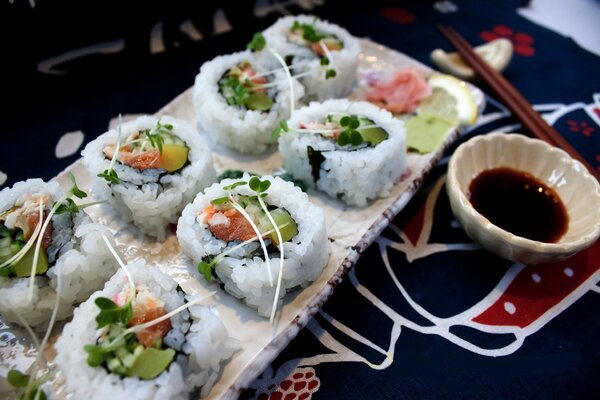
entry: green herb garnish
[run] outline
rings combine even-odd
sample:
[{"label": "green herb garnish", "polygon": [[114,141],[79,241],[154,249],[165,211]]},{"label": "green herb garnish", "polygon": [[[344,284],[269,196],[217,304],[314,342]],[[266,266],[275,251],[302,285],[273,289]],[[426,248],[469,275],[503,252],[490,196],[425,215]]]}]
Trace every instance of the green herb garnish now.
[{"label": "green herb garnish", "polygon": [[326,79],[328,79],[336,77],[337,74],[335,70],[333,69],[327,69],[326,72],[326,76],[325,74]]},{"label": "green herb garnish", "polygon": [[322,57],[320,60],[320,64],[323,66],[325,66],[329,65],[330,61],[328,57]]},{"label": "green herb garnish", "polygon": [[308,24],[304,23],[299,25],[298,21],[294,21],[294,23],[291,29],[292,33],[293,32],[299,29],[303,30],[302,31],[302,38],[307,41],[314,43],[318,42],[326,36],[323,34],[318,32],[312,24]]},{"label": "green herb garnish", "polygon": [[7,380],[10,385],[17,389],[18,399],[21,400],[47,400],[47,395],[39,388],[47,379],[45,376],[35,381],[30,384],[31,377],[27,374],[24,374],[17,370],[10,370],[7,375]]},{"label": "green herb garnish", "polygon": [[100,311],[96,318],[97,326],[97,330],[107,325],[114,324],[122,324],[126,326],[133,314],[132,301],[128,301],[125,305],[119,306],[110,299],[103,297],[97,297],[94,303],[99,307]]},{"label": "green herb garnish", "polygon": [[215,267],[217,260],[218,257],[212,257],[208,256],[200,262],[198,266],[198,270],[202,275],[205,279],[206,281],[210,282],[212,278],[212,269]]},{"label": "green herb garnish", "polygon": [[289,128],[287,124],[287,121],[281,121],[278,128],[274,129],[274,130],[271,135],[270,141],[268,142],[273,143],[274,143],[280,135],[284,132],[288,132]]},{"label": "green herb garnish", "polygon": [[76,197],[80,199],[87,197],[87,195],[84,191],[80,190],[78,186],[77,187],[76,179],[73,173],[69,172],[69,177],[73,184],[73,185],[69,192],[75,196]]},{"label": "green herb garnish", "polygon": [[224,96],[227,100],[228,104],[232,105],[241,106],[245,106],[245,101],[249,91],[240,81],[237,77],[233,76],[229,76],[221,80],[219,84],[224,92]]},{"label": "green herb garnish", "polygon": [[245,181],[239,181],[237,182],[236,182],[227,186],[223,187],[224,190],[229,191],[237,187],[242,186],[247,184],[247,182]]},{"label": "green herb garnish", "polygon": [[338,136],[337,142],[340,146],[344,146],[348,144],[355,146],[357,146],[363,143],[363,138],[361,134],[355,129],[359,128],[360,124],[358,117],[354,116],[345,116],[340,119],[340,125],[345,128]]},{"label": "green herb garnish", "polygon": [[260,178],[255,176],[250,179],[249,183],[249,187],[259,195],[265,192],[266,192],[271,185],[271,181],[267,180],[262,181]]},{"label": "green herb garnish", "polygon": [[266,44],[266,40],[261,32],[256,32],[253,36],[252,40],[248,43],[246,47],[247,49],[252,51],[253,52],[263,50]]},{"label": "green herb garnish", "polygon": [[101,173],[97,174],[97,176],[104,179],[110,184],[116,184],[120,183],[120,179],[117,174],[116,170],[110,168],[105,170]]},{"label": "green herb garnish", "polygon": [[173,125],[169,124],[161,124],[160,119],[156,125],[153,129],[147,129],[143,131],[144,134],[147,141],[150,142],[151,146],[158,149],[160,154],[162,154],[163,150],[164,139],[163,135],[172,136]]}]

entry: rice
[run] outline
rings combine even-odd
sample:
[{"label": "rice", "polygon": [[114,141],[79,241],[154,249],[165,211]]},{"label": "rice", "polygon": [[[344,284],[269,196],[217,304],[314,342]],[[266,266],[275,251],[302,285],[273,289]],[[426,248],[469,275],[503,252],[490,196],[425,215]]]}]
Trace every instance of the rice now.
[{"label": "rice", "polygon": [[[57,298],[57,285],[60,278],[59,305],[57,319],[61,320],[70,316],[75,305],[88,298],[91,293],[101,287],[115,271],[116,265],[102,239],[102,233],[110,237],[110,232],[103,226],[92,222],[84,212],[80,211],[71,217],[70,213],[55,215],[52,219],[53,230],[52,243],[48,249],[49,268],[46,273],[35,278],[32,301],[28,299],[30,277],[0,277],[0,312],[6,321],[22,324],[21,318],[30,325],[38,329],[44,328],[50,317]],[[0,213],[10,209],[20,197],[33,193],[46,193],[55,201],[64,196],[57,182],[51,181],[46,183],[40,179],[30,179],[16,184],[11,188],[6,188],[0,192]]]},{"label": "rice", "polygon": [[[297,179],[303,181],[308,187],[320,190],[335,198],[339,198],[349,205],[362,207],[367,205],[368,200],[388,196],[393,186],[400,178],[407,166],[406,149],[406,135],[403,122],[393,117],[391,113],[366,102],[352,102],[342,99],[310,104],[310,105],[295,112],[288,122],[289,131],[282,134],[279,139],[279,148],[283,161],[283,167]],[[301,124],[325,119],[328,114],[350,114],[363,116],[369,118],[388,133],[389,137],[375,146],[350,150],[339,147],[336,143],[317,134],[297,131]],[[311,164],[307,150],[309,146],[322,156],[322,162],[315,166]],[[313,177],[315,170],[318,174],[318,180]]]},{"label": "rice", "polygon": [[[291,216],[297,224],[298,233],[290,241],[283,243],[285,257],[283,270],[282,285],[279,300],[291,289],[300,286],[305,286],[319,276],[329,259],[330,247],[326,232],[324,212],[309,201],[308,196],[291,183],[276,177],[265,176],[260,179],[272,181],[264,201],[269,205],[284,208]],[[251,243],[237,252],[225,256],[216,264],[215,273],[224,284],[225,290],[251,307],[257,309],[260,315],[266,316],[270,314],[276,290],[275,283],[271,287],[267,266],[263,255],[250,257],[246,256],[257,248],[257,243]],[[197,264],[208,256],[215,256],[223,252],[229,244],[224,241],[215,238],[204,221],[197,216],[210,205],[210,201],[227,195],[224,187],[240,180],[236,179],[225,179],[219,183],[211,186],[197,196],[193,202],[185,208],[178,223],[177,236],[183,252]],[[274,283],[278,280],[280,256],[278,251],[269,255],[271,275]],[[231,194],[250,195],[255,194],[246,185],[234,188]],[[247,182],[251,177],[246,173],[241,179]]]},{"label": "rice", "polygon": [[[222,145],[240,152],[250,154],[256,154],[264,151],[269,144],[272,132],[278,125],[280,121],[288,119],[290,114],[291,96],[289,82],[284,71],[277,65],[273,65],[267,59],[273,55],[267,54],[259,56],[248,51],[244,51],[228,55],[220,56],[202,65],[200,72],[196,77],[193,93],[193,100],[198,122],[198,129],[201,134]],[[218,83],[228,69],[242,61],[249,61],[258,73],[265,73],[269,70],[279,68],[272,76],[271,82],[278,82],[275,86],[269,89],[269,94],[274,96],[274,104],[268,112],[247,109],[245,106],[229,105],[224,97],[220,92]],[[294,103],[298,105],[298,101],[304,94],[304,88],[294,78],[293,82]]]},{"label": "rice", "polygon": [[119,131],[112,129],[90,142],[82,152],[83,162],[92,176],[96,177],[93,187],[94,194],[100,199],[107,200],[121,215],[126,222],[132,222],[143,233],[163,240],[169,233],[169,224],[174,224],[184,206],[192,200],[196,193],[216,180],[216,176],[209,148],[192,128],[184,121],[167,116],[158,117],[143,116],[122,125],[122,141],[131,133],[153,128],[159,120],[164,124],[173,124],[173,134],[183,140],[189,149],[188,158],[189,164],[180,171],[170,174],[163,169],[148,169],[142,171],[117,162],[114,167],[121,181],[117,184],[110,184],[95,175],[108,169],[111,161],[104,156],[103,150],[107,145],[116,144]]},{"label": "rice", "polygon": [[[144,380],[137,377],[121,377],[108,371],[103,367],[90,367],[87,362],[87,353],[84,349],[84,345],[95,344],[99,336],[95,319],[99,310],[93,301],[100,296],[112,299],[128,282],[123,269],[112,277],[103,290],[95,293],[84,303],[75,310],[73,320],[66,325],[55,345],[57,353],[55,362],[64,375],[67,391],[76,399],[188,399],[191,392],[196,388],[202,386],[202,394],[206,395],[219,374],[221,362],[231,357],[238,347],[238,341],[230,337],[225,327],[211,308],[194,305],[170,318],[172,330],[164,338],[164,344],[177,351],[177,355],[165,371],[152,380]],[[150,293],[164,302],[164,308],[168,313],[191,299],[178,290],[177,283],[156,266],[146,265],[142,259],[127,266],[130,272],[137,288],[145,288]]]},{"label": "rice", "polygon": [[[299,80],[305,88],[306,95],[302,100],[306,102],[313,100],[321,101],[332,98],[339,98],[348,96],[356,84],[360,47],[359,41],[351,35],[344,28],[309,15],[284,16],[263,32],[267,47],[272,47],[284,57],[293,56],[292,66],[294,75],[307,73]],[[288,41],[288,35],[295,21],[301,24],[312,24],[316,30],[337,36],[343,43],[343,48],[338,51],[331,51],[329,65],[322,67],[320,59],[309,47]],[[335,77],[326,79],[326,69],[333,69],[337,72]]]}]

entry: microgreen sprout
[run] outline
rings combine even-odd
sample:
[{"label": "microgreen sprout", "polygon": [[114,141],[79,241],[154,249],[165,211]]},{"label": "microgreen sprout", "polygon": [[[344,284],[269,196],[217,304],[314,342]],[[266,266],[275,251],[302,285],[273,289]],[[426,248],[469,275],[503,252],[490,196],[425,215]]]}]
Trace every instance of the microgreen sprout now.
[{"label": "microgreen sprout", "polygon": [[[61,203],[57,202],[54,204],[59,203],[55,213],[57,215],[63,214],[68,212],[72,213],[76,213],[83,209],[87,207],[104,203],[104,201],[93,202],[84,204],[77,205],[71,197],[66,197]],[[78,187],[77,185],[75,176],[71,173],[69,173],[69,179],[72,181],[73,185],[69,191],[69,193],[76,197],[80,199],[86,198],[87,194]]]},{"label": "microgreen sprout", "polygon": [[32,368],[32,376],[24,374],[17,370],[9,370],[7,377],[8,383],[17,389],[18,396],[19,400],[44,400],[48,398],[40,387],[49,379],[49,373],[43,374],[38,379],[31,379],[40,371],[42,371],[42,362],[44,358],[43,351],[48,341],[57,317],[58,309],[60,303],[61,281],[61,274],[57,275],[56,297],[50,320],[43,339],[41,343],[33,330],[21,315],[17,314],[18,318],[31,336],[37,351],[36,360]]},{"label": "microgreen sprout", "polygon": [[170,136],[172,133],[173,125],[169,124],[161,124],[160,119],[156,124],[156,126],[152,129],[147,129],[143,131],[145,138],[151,145],[153,147],[159,150],[159,153],[162,154],[164,141],[163,135],[165,134]]},{"label": "microgreen sprout", "polygon": [[256,32],[253,36],[252,40],[248,43],[246,47],[247,49],[252,51],[253,52],[263,50],[266,44],[266,40],[261,32]]},{"label": "microgreen sprout", "polygon": [[249,182],[243,181],[239,181],[232,184],[226,186],[222,188],[227,191],[230,191],[237,187],[242,186],[247,184]]},{"label": "microgreen sprout", "polygon": [[[133,315],[133,304],[136,294],[135,284],[132,276],[129,270],[106,235],[102,233],[102,237],[107,247],[127,277],[129,285],[129,294],[127,298],[127,302],[121,306],[118,305],[110,299],[105,297],[97,297],[94,302],[100,311],[96,317],[97,329],[105,328],[110,325],[121,325],[126,326]],[[132,337],[126,338],[126,334],[122,333],[116,337],[106,341],[98,345],[87,345],[83,348],[88,354],[87,360],[89,365],[94,367],[102,364],[110,352],[124,344],[127,339],[132,339]]]},{"label": "microgreen sprout", "polygon": [[295,97],[294,94],[294,84],[290,70],[287,65],[285,61],[281,56],[275,49],[269,47],[269,51],[274,55],[277,60],[282,66],[284,69],[289,83],[290,93],[290,114],[293,114],[294,110]]},{"label": "microgreen sprout", "polygon": [[274,143],[280,135],[284,132],[288,132],[289,128],[287,124],[287,121],[281,121],[278,127],[273,131],[270,139],[270,143]]},{"label": "microgreen sprout", "polygon": [[340,146],[344,146],[348,144],[355,146],[359,145],[363,142],[363,138],[359,131],[356,129],[360,127],[360,122],[356,116],[345,116],[340,119],[340,124],[344,129],[338,136],[337,142]]},{"label": "microgreen sprout", "polygon": [[249,183],[249,187],[259,195],[267,191],[271,184],[272,183],[268,180],[261,181],[260,177],[255,176],[250,179]]},{"label": "microgreen sprout", "polygon": [[106,235],[102,233],[102,237],[106,245],[111,253],[125,273],[128,279],[130,287],[128,302],[132,303],[135,298],[136,291],[135,286],[132,275],[126,265],[121,258],[115,249]]},{"label": "microgreen sprout", "polygon": [[251,189],[258,193],[258,201],[263,211],[266,215],[274,229],[277,237],[279,250],[280,250],[280,258],[278,279],[272,308],[270,316],[270,323],[273,323],[274,318],[277,307],[282,280],[285,253],[284,255],[283,241],[280,229],[277,225],[267,207],[261,195],[263,193],[270,187],[271,183],[269,180],[262,181],[257,176],[250,179],[249,185]]},{"label": "microgreen sprout", "polygon": [[44,383],[49,379],[46,375],[38,379],[32,380],[29,374],[24,374],[17,370],[10,370],[7,375],[7,380],[10,385],[17,389],[18,400],[46,400],[47,396],[40,387]]},{"label": "microgreen sprout", "polygon": [[73,173],[69,171],[69,179],[72,181],[73,185],[69,192],[76,197],[80,199],[87,197],[87,194],[83,191],[77,186],[76,179]]},{"label": "microgreen sprout", "polygon": [[114,154],[109,165],[109,168],[105,170],[101,173],[97,174],[97,176],[106,180],[108,184],[119,184],[120,180],[114,167],[115,164],[118,158],[120,148],[122,132],[122,117],[119,113],[118,136],[117,141],[115,149],[116,149]]},{"label": "microgreen sprout", "polygon": [[295,20],[290,30],[290,31],[294,32],[300,29],[302,30],[302,38],[307,41],[313,43],[317,43],[326,36],[319,33],[312,24],[305,23],[301,24]]},{"label": "microgreen sprout", "polygon": [[[264,254],[266,265],[267,263],[267,268],[270,286],[273,286],[273,280],[271,271],[270,266],[270,262],[266,245],[258,227],[256,225],[250,216],[245,210],[234,198],[230,190],[228,193],[229,199],[233,207],[244,216],[244,218],[248,221],[255,233],[258,239]],[[253,177],[252,179],[256,178],[259,179],[258,177]]]}]

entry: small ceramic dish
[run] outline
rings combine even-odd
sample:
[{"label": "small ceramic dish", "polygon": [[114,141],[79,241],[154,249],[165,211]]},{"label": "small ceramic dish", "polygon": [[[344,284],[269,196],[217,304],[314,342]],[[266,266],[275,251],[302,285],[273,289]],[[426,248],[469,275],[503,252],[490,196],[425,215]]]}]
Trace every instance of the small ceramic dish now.
[{"label": "small ceramic dish", "polygon": [[[483,247],[504,258],[527,264],[535,264],[555,262],[565,259],[594,244],[600,235],[600,185],[581,163],[571,158],[567,153],[540,140],[529,138],[519,134],[493,133],[483,136],[478,136],[464,143],[456,150],[449,163],[446,185],[453,213],[468,235]],[[563,236],[555,243],[540,242],[515,235],[493,224],[473,207],[469,199],[469,185],[482,171],[500,167],[508,167],[528,173],[556,191],[565,206],[569,220],[567,229]]]}]

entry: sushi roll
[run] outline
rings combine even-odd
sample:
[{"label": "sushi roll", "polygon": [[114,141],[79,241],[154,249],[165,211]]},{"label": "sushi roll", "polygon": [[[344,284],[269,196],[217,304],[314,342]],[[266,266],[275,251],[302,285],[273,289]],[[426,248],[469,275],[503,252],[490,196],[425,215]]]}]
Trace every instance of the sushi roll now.
[{"label": "sushi roll", "polygon": [[[106,200],[119,212],[123,220],[133,223],[143,233],[163,240],[169,232],[169,224],[176,222],[183,207],[192,200],[196,193],[216,180],[216,174],[209,149],[195,131],[186,122],[167,116],[158,117],[143,116],[106,132],[88,144],[82,152],[84,164],[92,176],[96,177],[93,189],[94,193],[99,199]],[[114,151],[118,145],[119,151]]]},{"label": "sushi roll", "polygon": [[273,318],[277,303],[289,290],[298,286],[305,286],[319,276],[329,260],[330,247],[326,232],[324,212],[309,201],[308,196],[290,182],[272,176],[252,177],[246,174],[240,179],[226,179],[208,188],[184,209],[177,228],[177,236],[183,252],[192,259],[207,280],[215,277],[223,283],[225,290],[237,298],[244,300],[248,306],[257,309],[260,315]]},{"label": "sushi roll", "polygon": [[[72,201],[59,187],[57,182],[51,181],[47,183],[39,179],[31,179],[16,183],[12,188],[5,188],[0,193],[0,313],[6,321],[41,328],[49,321],[54,307],[58,304],[57,320],[63,319],[71,315],[74,305],[88,298],[91,293],[101,287],[115,273],[116,265],[102,240],[102,233],[109,234],[108,230],[101,225],[92,222],[85,212],[77,208]],[[36,246],[38,250],[38,258],[34,265]]]},{"label": "sushi roll", "polygon": [[266,41],[266,45],[273,48],[282,55],[291,67],[294,75],[302,76],[299,81],[304,85],[306,94],[304,101],[316,100],[321,101],[333,98],[339,98],[348,96],[356,84],[360,47],[360,42],[343,28],[313,16],[303,15],[282,17],[274,24],[262,33]]},{"label": "sushi roll", "polygon": [[[267,59],[274,56],[265,53],[260,56],[249,51],[245,51],[221,56],[203,64],[195,80],[193,99],[198,122],[198,128],[201,134],[224,146],[246,154],[255,154],[265,151],[271,138],[271,134],[281,120],[286,120],[290,116],[292,100],[295,105],[304,94],[304,88],[294,79],[288,79],[283,67],[272,66]],[[290,91],[290,81],[293,87]]]},{"label": "sushi roll", "polygon": [[75,310],[73,320],[64,327],[62,334],[55,344],[56,354],[55,362],[64,375],[67,392],[77,399],[141,399],[188,399],[195,387],[202,387],[202,393],[206,394],[217,379],[221,362],[231,357],[238,347],[238,341],[230,337],[225,327],[211,309],[197,304],[182,292],[175,281],[156,267],[147,265],[143,260],[138,260],[127,267],[131,281],[123,269],[112,277],[103,290],[95,293]]},{"label": "sushi roll", "polygon": [[279,138],[279,148],[285,170],[304,183],[310,188],[315,188],[352,206],[366,206],[368,200],[387,196],[407,167],[406,144],[406,134],[403,122],[393,117],[391,113],[366,102],[352,102],[342,99],[338,99],[310,105],[295,112],[287,123],[287,132],[283,132]]}]

